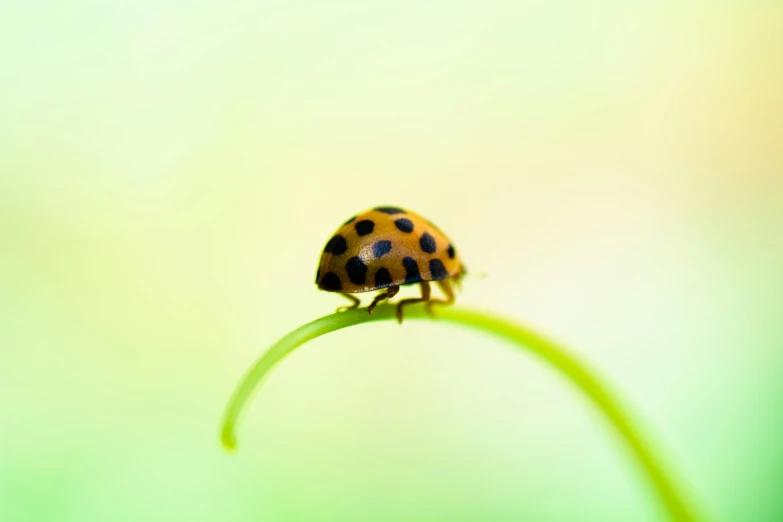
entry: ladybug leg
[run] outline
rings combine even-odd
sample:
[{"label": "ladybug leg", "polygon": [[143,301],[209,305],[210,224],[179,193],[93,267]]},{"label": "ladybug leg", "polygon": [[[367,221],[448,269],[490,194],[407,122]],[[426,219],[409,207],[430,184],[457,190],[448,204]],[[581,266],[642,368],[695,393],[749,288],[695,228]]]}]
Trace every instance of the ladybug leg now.
[{"label": "ladybug leg", "polygon": [[352,301],[351,305],[342,306],[337,308],[336,312],[341,312],[357,308],[360,304],[360,300],[352,295],[340,292],[340,294]]},{"label": "ladybug leg", "polygon": [[377,295],[372,302],[367,308],[368,313],[372,313],[378,303],[385,299],[393,298],[399,291],[399,286],[391,286],[384,292]]},{"label": "ladybug leg", "polygon": [[[463,276],[467,273],[466,269],[461,265],[458,273],[451,277],[451,280],[453,280],[454,284],[457,288],[457,289],[461,291],[462,287],[461,285]],[[442,285],[441,288],[443,288]]]},{"label": "ladybug leg", "polygon": [[402,324],[403,310],[404,306],[422,302],[428,302],[430,299],[430,287],[429,282],[425,281],[421,282],[422,296],[418,298],[405,299],[398,302],[396,311],[396,315],[399,323]]},{"label": "ladybug leg", "polygon": [[454,302],[455,298],[453,290],[449,279],[445,279],[437,281],[439,286],[445,295],[447,299],[432,299],[427,302],[426,307],[428,313],[432,314],[432,306],[436,304],[443,305],[448,305]]}]

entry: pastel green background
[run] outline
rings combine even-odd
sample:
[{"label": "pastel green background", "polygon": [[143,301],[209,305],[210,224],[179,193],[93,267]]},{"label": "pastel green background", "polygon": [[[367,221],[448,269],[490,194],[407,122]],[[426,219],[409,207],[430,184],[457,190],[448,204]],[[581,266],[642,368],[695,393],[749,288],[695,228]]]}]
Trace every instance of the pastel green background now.
[{"label": "pastel green background", "polygon": [[361,209],[381,204],[409,206],[448,232],[472,273],[457,300],[518,318],[567,344],[617,390],[700,506],[717,521],[783,521],[783,30],[783,4],[774,2],[626,3],[505,2],[32,2],[10,1],[0,5],[0,521],[22,521],[654,521],[665,515],[635,462],[598,412],[546,366],[492,339],[441,324],[370,324],[320,338],[286,360],[257,395],[239,429],[240,452],[228,455],[218,444],[218,424],[225,401],[247,366],[284,333],[343,304],[339,296],[317,292],[312,281],[322,246],[336,227]]}]

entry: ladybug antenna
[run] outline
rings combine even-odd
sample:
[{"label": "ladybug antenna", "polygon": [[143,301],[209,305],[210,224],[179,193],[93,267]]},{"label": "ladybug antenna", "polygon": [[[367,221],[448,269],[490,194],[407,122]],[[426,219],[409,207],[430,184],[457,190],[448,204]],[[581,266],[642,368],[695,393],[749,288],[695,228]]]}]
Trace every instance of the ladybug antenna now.
[{"label": "ladybug antenna", "polygon": [[485,272],[478,272],[476,273],[472,272],[468,273],[464,266],[461,274],[460,277],[462,277],[466,276],[472,278],[484,279],[488,277],[488,274]]}]

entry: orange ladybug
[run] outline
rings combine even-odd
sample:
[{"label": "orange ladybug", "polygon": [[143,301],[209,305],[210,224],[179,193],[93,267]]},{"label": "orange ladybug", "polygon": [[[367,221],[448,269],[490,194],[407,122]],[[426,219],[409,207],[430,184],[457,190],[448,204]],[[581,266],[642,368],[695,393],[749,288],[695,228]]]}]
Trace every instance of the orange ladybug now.
[{"label": "orange ladybug", "polygon": [[[455,301],[450,279],[458,283],[465,270],[452,243],[438,228],[417,214],[398,207],[382,206],[361,213],[347,221],[329,240],[324,249],[317,272],[316,283],[321,290],[340,293],[352,301],[352,305],[339,308],[338,311],[357,308],[361,301],[352,294],[384,289],[366,309],[371,314],[378,303],[397,294],[401,285],[421,283],[422,298],[404,299],[397,304],[396,315],[401,323],[403,306],[426,301],[428,312],[434,303],[449,304]],[[446,296],[445,300],[431,298],[430,281],[436,281]]]}]

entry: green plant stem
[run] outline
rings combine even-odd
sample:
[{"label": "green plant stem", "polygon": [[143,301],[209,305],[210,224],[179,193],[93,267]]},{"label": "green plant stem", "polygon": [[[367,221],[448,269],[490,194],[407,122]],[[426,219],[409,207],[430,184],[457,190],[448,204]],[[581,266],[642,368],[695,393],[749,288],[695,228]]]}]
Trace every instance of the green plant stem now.
[{"label": "green plant stem", "polygon": [[[456,307],[436,307],[437,319],[476,329],[511,342],[521,349],[531,351],[553,366],[595,403],[626,442],[648,477],[672,519],[678,521],[693,521],[698,519],[694,510],[675,486],[671,476],[654,456],[648,445],[604,385],[599,382],[584,366],[550,340],[512,321],[483,312]],[[371,315],[364,309],[357,309],[326,316],[304,325],[286,335],[268,350],[248,371],[236,389],[226,408],[221,436],[221,441],[226,448],[232,450],[236,448],[235,429],[242,410],[262,380],[276,364],[299,346],[324,334],[347,327],[374,321],[395,319],[395,305],[385,304],[378,307]],[[432,319],[421,305],[405,307],[405,320],[418,319]]]}]

